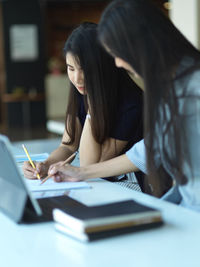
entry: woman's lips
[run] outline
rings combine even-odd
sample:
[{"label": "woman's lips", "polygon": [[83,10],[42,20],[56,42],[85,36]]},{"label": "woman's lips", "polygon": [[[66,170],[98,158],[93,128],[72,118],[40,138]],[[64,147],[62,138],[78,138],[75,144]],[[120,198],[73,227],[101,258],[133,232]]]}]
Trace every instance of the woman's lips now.
[{"label": "woman's lips", "polygon": [[84,87],[77,87],[80,91],[84,91]]}]

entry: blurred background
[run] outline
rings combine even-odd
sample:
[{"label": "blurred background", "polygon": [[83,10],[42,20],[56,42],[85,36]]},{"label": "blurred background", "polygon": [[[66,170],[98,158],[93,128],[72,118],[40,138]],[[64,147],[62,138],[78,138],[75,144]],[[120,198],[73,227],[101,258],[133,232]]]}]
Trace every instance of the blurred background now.
[{"label": "blurred background", "polygon": [[[75,1],[61,0],[0,0],[0,133],[8,135],[11,141],[15,141],[39,139],[46,139],[60,137],[64,130],[64,124],[68,93],[69,82],[66,73],[65,59],[62,52],[64,44],[68,36],[74,28],[84,21],[90,21],[98,23],[102,12],[110,1],[106,0]],[[154,0],[155,4],[159,6],[166,14],[196,47],[199,47],[199,27],[200,23],[198,14],[199,14],[200,0],[173,0],[169,1],[159,0]]]}]

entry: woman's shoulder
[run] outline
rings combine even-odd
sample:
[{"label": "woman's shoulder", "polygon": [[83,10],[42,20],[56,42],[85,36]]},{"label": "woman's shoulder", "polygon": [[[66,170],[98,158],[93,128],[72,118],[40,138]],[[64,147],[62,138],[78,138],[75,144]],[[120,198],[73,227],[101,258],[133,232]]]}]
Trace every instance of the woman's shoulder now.
[{"label": "woman's shoulder", "polygon": [[184,82],[185,86],[182,87],[186,90],[184,92],[186,96],[190,96],[190,97],[194,96],[195,97],[200,96],[200,68],[192,71],[185,77]]},{"label": "woman's shoulder", "polygon": [[188,81],[188,85],[191,87],[195,87],[196,89],[196,87],[200,88],[200,68],[198,68],[196,69],[189,74]]},{"label": "woman's shoulder", "polygon": [[175,84],[180,94],[184,93],[185,96],[200,96],[200,62],[195,63],[190,60],[189,62],[188,60],[183,62],[180,68],[181,70],[179,73],[178,78]]}]

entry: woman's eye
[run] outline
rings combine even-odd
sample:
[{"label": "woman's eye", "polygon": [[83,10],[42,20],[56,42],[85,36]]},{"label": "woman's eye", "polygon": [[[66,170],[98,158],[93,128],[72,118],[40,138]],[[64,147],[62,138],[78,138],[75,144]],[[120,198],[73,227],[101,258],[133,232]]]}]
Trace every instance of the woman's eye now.
[{"label": "woman's eye", "polygon": [[72,66],[68,65],[67,66],[67,70],[70,71],[74,71],[74,68]]}]

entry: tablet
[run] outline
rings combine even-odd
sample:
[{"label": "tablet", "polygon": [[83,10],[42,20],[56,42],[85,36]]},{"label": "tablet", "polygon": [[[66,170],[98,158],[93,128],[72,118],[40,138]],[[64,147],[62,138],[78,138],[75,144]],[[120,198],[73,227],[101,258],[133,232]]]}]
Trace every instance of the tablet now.
[{"label": "tablet", "polygon": [[35,199],[32,195],[31,192],[27,186],[24,177],[21,175],[16,162],[12,154],[12,150],[10,142],[8,138],[4,135],[0,135],[0,210],[9,217],[13,220],[18,223],[29,223],[36,222],[49,221],[53,220],[52,213],[53,208],[63,208],[67,205],[74,206],[86,206],[79,202],[67,196],[52,197],[50,198]]}]

